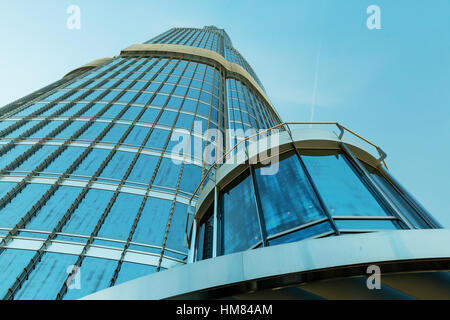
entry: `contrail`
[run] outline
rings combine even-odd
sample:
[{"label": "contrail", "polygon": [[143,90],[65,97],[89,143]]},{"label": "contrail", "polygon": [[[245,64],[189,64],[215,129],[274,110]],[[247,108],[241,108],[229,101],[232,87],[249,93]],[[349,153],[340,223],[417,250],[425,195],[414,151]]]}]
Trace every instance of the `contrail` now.
[{"label": "contrail", "polygon": [[[320,41],[319,40],[318,50],[316,58],[315,71],[314,84],[312,100],[311,109],[311,115],[310,122],[313,122],[314,120],[315,109],[316,105],[317,95],[318,81],[319,71],[321,52],[322,47],[323,29],[322,31],[324,15],[322,9],[323,5],[322,1],[318,1],[321,14],[320,15],[319,29],[320,31],[319,37]],[[310,128],[312,128],[312,124],[310,124]]]},{"label": "contrail", "polygon": [[[311,111],[311,115],[310,122],[313,122],[314,118],[314,113],[315,109],[317,92],[318,82],[318,74],[320,62],[321,50],[322,44],[322,40],[320,40],[319,45],[318,51],[316,59],[315,72],[314,84],[312,100]],[[312,127],[312,124],[310,124],[310,127]]]}]

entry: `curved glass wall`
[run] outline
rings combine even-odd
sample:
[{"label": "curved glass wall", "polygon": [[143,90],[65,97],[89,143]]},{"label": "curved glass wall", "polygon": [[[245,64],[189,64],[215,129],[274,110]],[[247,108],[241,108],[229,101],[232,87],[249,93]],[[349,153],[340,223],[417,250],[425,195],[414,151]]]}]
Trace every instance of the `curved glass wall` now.
[{"label": "curved glass wall", "polygon": [[[223,255],[255,248],[291,242],[311,238],[342,235],[355,233],[416,228],[432,228],[410,202],[393,184],[388,181],[382,172],[346,154],[345,150],[322,150],[292,149],[281,154],[278,160],[271,163],[275,170],[264,170],[268,167],[260,164],[243,165],[242,173],[223,187],[217,188],[218,204],[214,202],[202,217],[198,227],[196,254],[196,260],[212,258],[211,249],[205,250],[217,244],[217,255]],[[213,238],[214,214],[214,206],[217,206],[217,241]]]}]

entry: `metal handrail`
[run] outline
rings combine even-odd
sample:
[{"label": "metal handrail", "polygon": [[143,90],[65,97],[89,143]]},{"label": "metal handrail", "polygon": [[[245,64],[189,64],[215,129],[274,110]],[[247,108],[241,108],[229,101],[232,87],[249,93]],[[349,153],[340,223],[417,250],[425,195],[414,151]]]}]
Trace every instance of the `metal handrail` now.
[{"label": "metal handrail", "polygon": [[383,163],[384,167],[388,170],[385,160],[386,156],[382,149],[375,144],[364,138],[360,135],[342,125],[337,122],[285,122],[279,124],[275,126],[264,130],[253,135],[247,137],[240,141],[230,149],[213,164],[208,169],[198,185],[189,201],[191,203],[193,199],[196,195],[208,176],[212,168],[214,168],[220,163],[232,152],[237,149],[240,144],[260,135],[264,134],[270,131],[283,127],[284,130],[290,131],[289,125],[336,125],[342,132],[340,139],[345,131],[346,131],[367,143],[375,148],[380,156],[379,161]]}]

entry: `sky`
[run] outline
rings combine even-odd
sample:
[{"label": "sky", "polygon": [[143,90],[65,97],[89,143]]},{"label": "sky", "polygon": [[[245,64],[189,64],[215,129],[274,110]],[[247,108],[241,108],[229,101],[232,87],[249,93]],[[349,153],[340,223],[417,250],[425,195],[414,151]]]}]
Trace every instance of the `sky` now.
[{"label": "sky", "polygon": [[[450,129],[450,0],[444,0],[277,0],[174,0],[168,1],[134,0],[121,1],[117,0],[44,0],[36,1],[2,0],[0,4],[0,71],[0,107],[61,78],[68,72],[95,59],[119,55],[122,49],[136,43],[142,43],[173,27],[200,27],[211,25],[226,29],[234,45],[248,61],[260,78],[273,104],[284,121],[337,121],[380,146],[388,155],[386,160],[391,173],[445,228],[450,228]],[[81,29],[71,29],[66,26],[68,17],[67,8],[71,5],[78,5],[81,11]],[[369,5],[377,5],[380,9],[381,29],[368,29],[366,21],[372,15],[367,13]]]}]

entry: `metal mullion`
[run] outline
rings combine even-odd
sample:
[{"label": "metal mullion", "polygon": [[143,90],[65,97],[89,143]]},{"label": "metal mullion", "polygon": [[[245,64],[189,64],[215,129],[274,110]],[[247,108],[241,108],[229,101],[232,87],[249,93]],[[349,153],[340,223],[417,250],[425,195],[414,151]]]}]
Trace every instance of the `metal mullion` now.
[{"label": "metal mullion", "polygon": [[[340,232],[322,197],[309,172],[300,154],[293,141],[292,136],[291,137],[292,145],[297,156],[299,160],[304,173],[307,178],[308,181],[313,190],[320,205],[323,211],[328,218],[329,221],[336,234],[336,235],[340,235]],[[290,136],[290,130],[289,132],[288,130],[289,134]]]},{"label": "metal mullion", "polygon": [[[117,266],[114,272],[114,274],[110,282],[110,286],[114,285],[122,266],[124,259],[129,247],[135,231],[138,224],[154,180],[155,179],[166,148],[169,141],[167,141],[162,151],[157,164],[154,171],[147,188],[146,193],[144,196],[134,221],[128,237]],[[168,98],[165,105],[167,104],[169,100],[182,78],[182,76],[187,69],[191,61],[187,60],[188,62],[185,66],[183,71],[173,88],[171,93]],[[188,93],[187,89],[179,109],[177,116],[171,129],[171,133],[172,132],[178,118],[184,102]],[[166,106],[163,106],[160,113],[155,121],[153,126],[156,124],[160,116],[164,110]],[[171,213],[173,209],[175,204],[178,185],[177,187],[172,205]],[[174,67],[171,72],[161,84],[160,88],[164,85],[165,81],[169,78],[175,67]],[[150,131],[142,144],[142,146],[146,144],[146,142],[150,136],[151,132]],[[194,76],[192,76],[188,87],[189,88]],[[161,250],[160,255],[162,255],[164,251],[162,247]],[[197,64],[194,71],[195,72],[199,64]],[[180,170],[180,177],[182,174],[182,170]],[[159,265],[157,269],[159,272]],[[155,93],[159,91],[159,88]]]},{"label": "metal mullion", "polygon": [[[47,116],[37,124],[9,142],[8,144],[0,148],[0,156],[4,154],[10,150],[16,143],[28,135],[35,132],[50,122],[55,116],[60,114],[64,112],[73,106],[79,98],[77,98],[51,115]],[[41,113],[51,108],[59,103],[64,100],[64,98],[73,94],[77,92],[78,89],[72,89],[62,96],[55,100],[48,103],[44,106],[38,110],[12,125],[4,129],[0,133],[0,138],[22,126],[35,116],[37,112]],[[111,68],[101,73],[103,74],[107,73]],[[90,92],[88,89],[86,93]],[[15,125],[19,123],[21,125]]]},{"label": "metal mullion", "polygon": [[[222,98],[227,95],[226,84],[226,78],[225,74],[220,66],[218,71],[219,75],[218,92],[218,99],[219,103],[218,108],[218,127],[220,131],[223,136],[222,141],[222,152],[221,150],[222,156],[226,152],[227,148],[228,137],[226,133],[228,128],[228,115],[224,111],[228,109],[227,104],[227,99]],[[214,93],[215,84],[213,79],[212,87]],[[222,118],[225,120],[222,122]]]},{"label": "metal mullion", "polygon": [[[188,29],[189,31],[186,35],[186,36],[181,39],[180,38],[178,42],[177,40],[177,44],[184,45],[194,36],[195,32],[195,30],[190,28]],[[184,41],[184,43],[181,43],[181,41]]]},{"label": "metal mullion", "polygon": [[173,35],[172,36],[171,38],[164,40],[171,43],[175,43],[175,44],[181,40],[181,38],[182,40],[184,35],[185,37],[185,32],[186,30],[182,28],[180,28],[179,30],[178,28],[178,33]]},{"label": "metal mullion", "polygon": [[171,28],[171,29],[162,34],[159,35],[145,42],[146,43],[156,43],[153,41],[160,41],[166,38],[178,30],[175,28]]},{"label": "metal mullion", "polygon": [[179,28],[174,28],[173,32],[169,34],[164,37],[157,40],[157,43],[166,43],[168,41],[172,41],[172,39],[176,37],[181,31],[181,29]]},{"label": "metal mullion", "polygon": [[191,46],[195,46],[194,43],[195,42],[196,42],[198,38],[199,40],[200,34],[201,36],[199,43],[200,45],[200,43],[203,39],[205,35],[205,32],[202,31],[202,29],[198,29],[198,34],[197,36],[193,41],[191,45]]},{"label": "metal mullion", "polygon": [[392,220],[396,220],[401,221],[398,217],[392,216],[347,216],[333,216],[333,219],[336,220],[358,220],[362,221],[373,220],[378,220],[376,221],[384,220],[388,221]]},{"label": "metal mullion", "polygon": [[[51,90],[45,90],[41,89],[35,93],[38,95],[34,98],[25,102],[20,106],[15,108],[9,112],[4,118],[12,116],[24,110],[29,107],[34,103],[38,101],[42,96],[45,92],[45,96],[49,96],[61,89],[63,85],[66,86],[77,81],[80,76],[76,76],[61,82],[56,85],[55,84]],[[29,118],[32,118],[38,115],[52,107],[62,100],[62,97],[66,96],[65,94],[59,98],[46,104],[39,109],[27,116],[23,117],[24,123],[26,123]],[[20,122],[20,121],[0,131],[0,137],[3,137],[4,135],[21,126],[16,124]],[[69,89],[67,94],[80,89],[84,88],[87,84],[92,83],[92,79],[86,80],[86,82],[75,88]],[[12,127],[15,126],[12,130],[8,130],[8,129]],[[104,73],[108,72],[106,69]],[[4,132],[7,130],[9,132]]]},{"label": "metal mullion", "polygon": [[410,229],[417,229],[404,216],[394,203],[393,203],[380,187],[375,183],[373,179],[361,163],[353,154],[349,149],[344,142],[341,142],[341,147],[344,153],[351,161],[352,165],[349,166],[356,171],[355,174],[359,177],[361,181],[371,192],[374,196],[377,202],[381,202],[380,205],[388,210],[392,215],[396,217],[402,222]]},{"label": "metal mullion", "polygon": [[[163,259],[167,240],[170,229],[174,209],[176,202],[176,197],[177,197],[186,159],[187,155],[186,153],[183,158],[183,161],[180,169],[180,173],[178,177],[173,201],[166,229],[159,261],[157,268],[157,271],[159,271],[161,267],[162,259]],[[198,106],[200,99],[200,94],[203,87],[203,81],[199,94],[196,111],[194,116],[189,137],[190,138],[192,133],[195,121],[195,118],[197,114]],[[187,96],[189,89],[190,88],[199,64],[197,64],[195,68],[194,72],[192,76],[187,90],[183,100],[183,104]],[[181,105],[176,118],[172,126],[171,131],[172,132],[174,128],[179,115],[182,108],[182,103]],[[169,137],[164,148],[164,152],[166,152],[165,148],[166,149],[169,142]],[[191,139],[188,140],[188,147],[190,144]],[[206,69],[205,67],[204,78],[206,74]],[[175,86],[172,92],[175,90]],[[185,69],[187,69],[187,64]]]},{"label": "metal mullion", "polygon": [[65,77],[52,83],[29,94],[24,97],[18,99],[0,108],[0,119],[4,119],[9,117],[23,110],[39,99],[44,93],[52,92],[60,87],[69,83],[73,80],[75,80],[81,75],[73,75],[71,76]]},{"label": "metal mullion", "polygon": [[[240,123],[241,126],[243,131],[244,131],[244,137],[243,137],[245,140],[245,128],[243,120],[242,110],[241,103],[241,99],[239,98],[239,94],[237,94],[237,99],[240,117],[241,118]],[[243,144],[245,149],[245,152],[248,158],[248,147],[247,142],[246,140]],[[234,90],[238,93],[236,79],[234,85],[236,90]],[[238,154],[238,150],[236,148],[236,154]],[[241,82],[240,82],[242,87],[243,83]],[[237,141],[238,144],[241,141]],[[235,123],[237,122],[235,121],[234,121]]]},{"label": "metal mullion", "polygon": [[[204,32],[208,34],[208,36],[205,41],[203,47],[205,49],[207,49],[208,42],[212,35],[212,34],[209,30]],[[201,42],[203,42],[203,38],[204,39],[203,37]],[[199,47],[201,44],[200,42]],[[210,49],[209,49],[209,50],[213,51]]]},{"label": "metal mullion", "polygon": [[[4,299],[9,299],[13,298],[14,294],[21,286],[22,282],[28,278],[28,274],[33,270],[38,262],[39,262],[47,247],[56,236],[57,233],[61,231],[62,228],[70,218],[73,213],[76,209],[90,188],[92,184],[95,180],[98,173],[101,168],[102,171],[106,164],[105,159],[102,164],[103,168],[101,166],[91,178],[86,185],[82,190],[64,216],[59,220],[57,225],[52,232],[44,242],[40,249],[36,253],[22,273],[18,277],[15,282],[10,288],[6,294]],[[109,129],[107,126],[102,132],[101,136],[104,136]],[[115,119],[118,119],[125,112],[125,108],[122,112],[117,115]],[[91,147],[98,142],[99,138],[98,136],[97,139],[92,142]],[[134,81],[126,88],[130,88],[135,83]],[[112,101],[106,105],[104,109],[113,103]],[[99,114],[103,112],[100,110]],[[71,165],[75,168],[74,164]],[[85,152],[87,153],[88,148]],[[140,65],[136,66],[139,67]]]},{"label": "metal mullion", "polygon": [[443,228],[440,224],[434,220],[422,205],[415,200],[413,196],[409,194],[409,192],[402,187],[397,180],[386,171],[381,169],[379,170],[381,174],[387,181],[393,185],[394,189],[399,193],[401,198],[407,202],[415,211],[418,215],[418,217],[424,221],[429,227],[434,228]]},{"label": "metal mullion", "polygon": [[[62,173],[55,183],[41,198],[26,214],[8,235],[9,236],[4,238],[0,245],[0,253],[2,252],[4,244],[5,246],[8,240],[9,241],[11,237],[17,234],[17,229],[20,229],[25,226],[28,222],[40,209],[56,191],[62,181],[67,178],[80,163],[84,160],[87,155],[93,148],[94,144],[97,144],[98,139],[95,139],[85,150],[72,164],[64,173]],[[86,129],[90,122],[88,122],[76,132],[67,140],[57,150],[45,159],[43,163],[50,163],[65,150],[70,143],[80,134]],[[38,171],[42,170],[44,168],[37,167],[35,170],[31,172],[34,176],[34,171],[39,170]],[[97,115],[90,119],[92,122]],[[102,133],[106,133],[106,127]],[[109,104],[104,107],[107,108]],[[99,135],[103,136],[102,134]]]},{"label": "metal mullion", "polygon": [[[90,247],[101,228],[114,203],[118,196],[122,187],[133,168],[132,166],[140,155],[139,152],[134,155],[133,162],[129,166],[121,181],[115,191],[98,221],[95,227],[78,258],[74,265],[81,266],[85,256]],[[145,108],[142,109],[138,116],[134,119],[132,124],[127,129],[106,158],[96,172],[93,177],[100,176],[101,173],[116,153],[118,148],[129,134],[138,120],[145,112]],[[61,299],[67,291],[67,285],[65,280],[57,296],[57,299]],[[123,112],[130,107],[140,94],[142,94],[144,88],[142,88],[138,94],[134,96],[134,98],[127,103],[127,107],[122,110]],[[144,71],[138,79],[144,76],[145,72]],[[169,62],[168,60],[162,68],[164,68]],[[138,80],[136,79],[130,86],[132,86]],[[116,118],[122,116],[119,113]],[[151,66],[146,70],[150,70],[152,66]],[[172,70],[177,66],[175,65]]]},{"label": "metal mullion", "polygon": [[267,237],[268,241],[281,237],[285,235],[293,233],[297,231],[303,230],[308,228],[328,221],[328,218],[325,217],[318,220],[313,221],[296,227],[283,231]]},{"label": "metal mullion", "polygon": [[[102,85],[106,80],[104,80],[95,87],[87,91],[87,92],[54,113],[39,123],[35,126],[29,129],[22,134],[18,137],[10,141],[7,145],[3,146],[0,150],[0,155],[4,154],[12,148],[19,141],[23,139],[30,134],[38,130],[51,121],[55,116],[60,114],[64,112],[70,108],[79,101],[80,98],[86,96],[98,86]],[[65,121],[46,136],[39,140],[37,146],[31,149],[27,150],[24,154],[30,155],[39,149],[39,144],[46,141],[53,136],[57,134],[71,124],[73,120],[91,107],[95,103],[89,103],[83,108],[78,112]],[[58,103],[57,102],[52,102],[50,107]],[[116,65],[120,65],[122,62]],[[104,71],[108,73],[108,70]]]},{"label": "metal mullion", "polygon": [[261,201],[259,195],[258,187],[256,183],[256,180],[254,174],[254,167],[249,163],[248,165],[252,182],[253,195],[255,200],[256,207],[258,218],[260,231],[262,242],[262,246],[265,247],[267,246],[267,231],[265,223]]},{"label": "metal mullion", "polygon": [[[93,123],[95,119],[106,111],[108,107],[115,102],[111,101],[84,125],[78,130],[56,150],[45,159],[8,193],[0,199],[0,208],[4,207],[8,202],[24,188],[26,184],[37,171],[41,171],[45,168],[58,156],[65,150],[68,144],[69,144]],[[92,106],[94,102],[88,104],[78,112],[72,116],[65,122],[55,129],[24,153],[19,156],[8,165],[0,171],[0,174],[15,168],[42,147],[45,142],[49,139],[49,136],[53,136],[60,132],[73,122],[73,119],[77,118],[77,117]],[[125,108],[118,116],[119,117],[125,112]],[[130,88],[134,82],[129,85]],[[107,92],[104,93],[106,96]]]},{"label": "metal mullion", "polygon": [[[205,141],[205,148],[202,152],[202,172],[201,177],[203,178],[204,173],[206,170],[205,152],[208,146],[207,145],[209,137],[207,135],[205,140],[202,132],[202,140]],[[209,110],[208,121],[208,126],[206,130],[207,134],[210,127],[212,110],[213,106],[212,107],[214,85],[215,73],[213,73],[213,82],[211,92],[210,106]],[[194,117],[194,122],[198,112],[198,105],[200,102],[200,97],[203,90],[204,84],[206,80],[206,75],[207,65],[204,70],[202,85],[200,89],[199,94],[197,105],[196,113]],[[216,148],[217,146],[217,140],[216,142]],[[216,158],[217,156],[217,150],[216,152]]]}]

